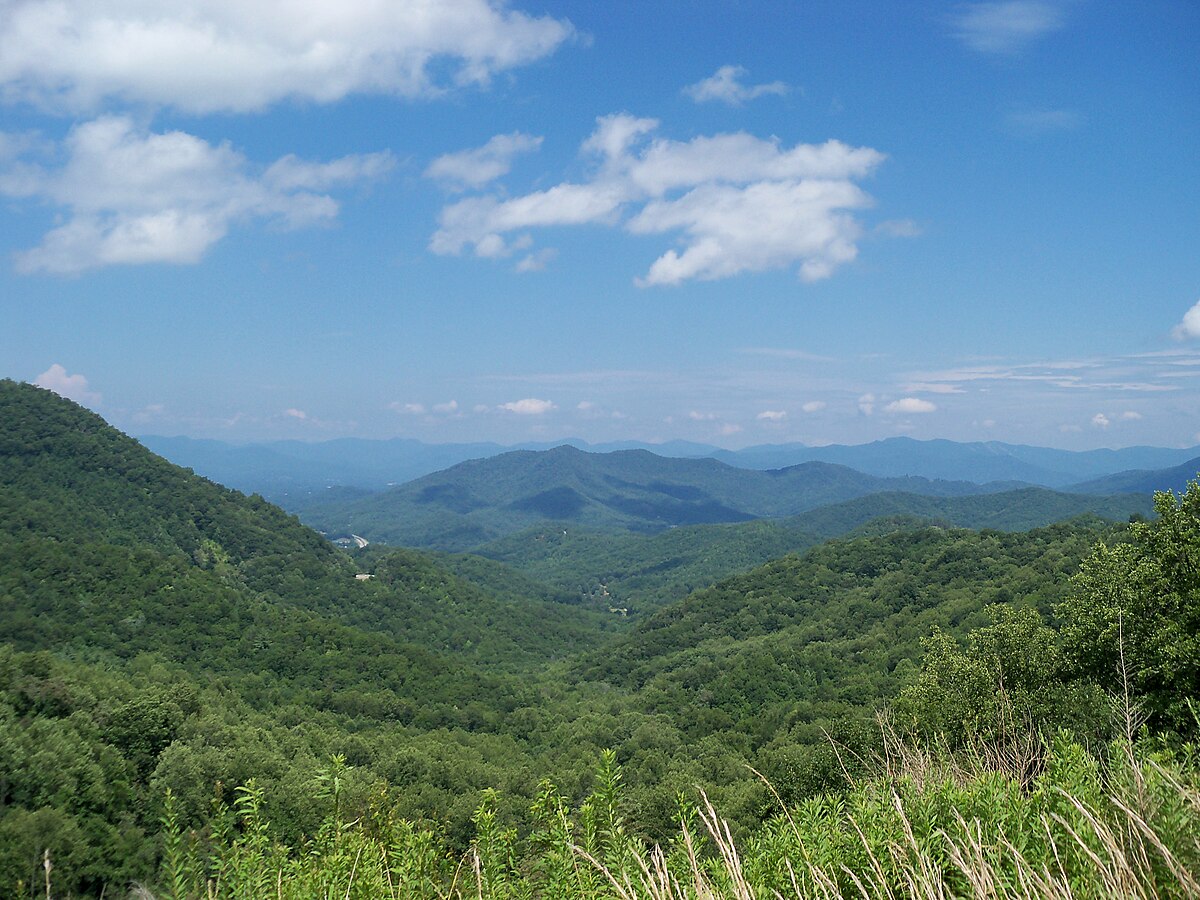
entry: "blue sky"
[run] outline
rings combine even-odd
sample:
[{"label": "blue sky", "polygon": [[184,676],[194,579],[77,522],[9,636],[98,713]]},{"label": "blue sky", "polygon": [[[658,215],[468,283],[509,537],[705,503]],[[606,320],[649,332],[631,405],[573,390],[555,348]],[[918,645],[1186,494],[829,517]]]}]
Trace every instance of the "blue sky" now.
[{"label": "blue sky", "polygon": [[1188,0],[953,2],[488,2],[139,2],[131,0],[0,1],[0,375],[41,383],[90,406],[127,432],[243,439],[407,436],[429,441],[687,439],[732,446],[788,441],[857,443],[899,434],[1075,447],[1200,444],[1200,8]]}]

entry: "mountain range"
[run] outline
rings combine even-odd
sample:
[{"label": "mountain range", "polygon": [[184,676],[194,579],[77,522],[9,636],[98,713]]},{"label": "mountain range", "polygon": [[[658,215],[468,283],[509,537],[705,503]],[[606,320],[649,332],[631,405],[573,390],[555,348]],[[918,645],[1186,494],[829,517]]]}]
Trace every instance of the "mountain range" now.
[{"label": "mountain range", "polygon": [[543,451],[517,451],[463,463],[379,493],[347,499],[336,495],[328,503],[309,503],[300,512],[306,522],[332,535],[353,534],[388,543],[462,550],[549,519],[600,530],[657,531],[667,527],[793,516],[820,506],[884,491],[897,491],[934,496],[960,496],[1001,491],[1009,485],[933,480],[921,477],[878,478],[835,464],[811,462],[776,470],[751,470],[734,467],[713,459],[665,458],[640,449],[594,454],[566,445]]},{"label": "mountain range", "polygon": [[1128,471],[1167,469],[1200,457],[1200,446],[1182,449],[1147,447],[1071,451],[998,442],[961,443],[947,440],[920,441],[900,436],[861,445],[808,446],[798,443],[753,446],[735,451],[684,441],[650,444],[631,442],[592,444],[577,440],[504,446],[493,443],[430,444],[410,439],[370,440],[348,438],[321,442],[281,441],[238,445],[216,440],[147,435],[139,438],[149,449],[210,479],[248,493],[256,493],[294,509],[332,485],[379,491],[469,460],[491,457],[516,450],[545,450],[564,445],[599,453],[638,449],[673,458],[712,458],[742,469],[780,469],[806,462],[836,463],[879,477],[919,476],[935,480],[962,480],[983,483],[1009,481],[1061,489],[1077,483]]},{"label": "mountain range", "polygon": [[[478,839],[479,805],[491,803],[508,828],[536,835],[538,802],[552,782],[574,797],[585,796],[597,758],[621,760],[627,828],[657,843],[671,840],[680,792],[700,786],[740,829],[755,829],[776,807],[754,774],[761,771],[790,803],[844,787],[843,757],[830,751],[830,735],[854,758],[872,751],[874,712],[920,676],[921,641],[937,628],[953,638],[986,624],[988,603],[1053,612],[1094,540],[1121,536],[1121,525],[1084,518],[1028,533],[954,529],[955,521],[1006,529],[1087,511],[1122,519],[1145,495],[1091,496],[916,478],[886,479],[823,462],[755,472],[708,459],[668,459],[641,450],[589,453],[569,448],[511,453],[457,466],[383,493],[336,492],[353,503],[399,497],[404,515],[423,508],[468,531],[537,523],[481,548],[490,558],[373,545],[346,553],[266,500],[221,487],[157,456],[86,409],[33,386],[0,380],[0,782],[0,873],[22,873],[21,897],[49,854],[60,893],[94,897],[171,870],[159,857],[176,834],[253,833],[261,845],[312,848],[348,833],[336,820],[371,822],[384,797],[388,819],[435,822],[460,857]],[[663,528],[664,524],[753,514],[776,518]],[[599,579],[599,592],[566,579]],[[344,853],[347,879],[357,860]]]}]

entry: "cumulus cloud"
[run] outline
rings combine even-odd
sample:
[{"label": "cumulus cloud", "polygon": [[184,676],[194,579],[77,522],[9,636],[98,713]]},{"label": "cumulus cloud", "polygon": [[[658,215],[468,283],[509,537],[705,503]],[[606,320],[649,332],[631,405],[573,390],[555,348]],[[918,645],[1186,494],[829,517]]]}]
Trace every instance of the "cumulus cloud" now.
[{"label": "cumulus cloud", "polygon": [[1174,337],[1181,340],[1200,337],[1200,300],[1184,314],[1182,321],[1173,330]]},{"label": "cumulus cloud", "polygon": [[818,412],[826,408],[826,403],[822,401],[808,401],[803,404],[801,408],[804,413],[813,413]]},{"label": "cumulus cloud", "polygon": [[1125,411],[1120,414],[1120,419],[1128,421],[1135,421],[1140,420],[1143,418],[1141,414],[1135,411]]},{"label": "cumulus cloud", "polygon": [[858,408],[861,414],[868,416],[874,414],[876,400],[875,395],[868,393],[860,396],[858,400]]},{"label": "cumulus cloud", "polygon": [[287,417],[303,421],[308,420],[309,416],[305,411],[295,408],[289,408],[284,410],[283,415]]},{"label": "cumulus cloud", "polygon": [[890,402],[885,408],[885,412],[896,414],[921,414],[934,412],[937,408],[934,403],[916,397],[907,397]]},{"label": "cumulus cloud", "polygon": [[756,419],[761,420],[772,421],[776,422],[784,420],[787,416],[787,412],[783,410],[765,410],[757,414]]},{"label": "cumulus cloud", "polygon": [[98,118],[74,127],[62,144],[63,162],[55,167],[19,160],[0,172],[0,195],[37,198],[65,211],[66,221],[47,233],[39,246],[16,254],[19,271],[70,274],[113,264],[195,263],[237,223],[262,218],[288,229],[333,221],[339,210],[338,202],[324,190],[381,176],[394,163],[390,153],[349,156],[326,163],[306,162],[288,155],[260,172],[228,144],[214,145],[182,131],[155,133],[140,129],[127,117]]},{"label": "cumulus cloud", "polygon": [[1040,0],[1001,0],[1001,2],[982,2],[963,4],[954,22],[955,35],[973,50],[991,54],[1010,54],[1019,52],[1038,39],[1062,27],[1064,19],[1060,5]]},{"label": "cumulus cloud", "polygon": [[862,229],[850,211],[871,206],[871,198],[854,182],[871,174],[885,159],[880,152],[831,140],[819,145],[798,144],[791,148],[741,132],[698,137],[686,142],[651,137],[659,123],[622,114],[602,117],[582,148],[593,164],[592,177],[579,183],[567,182],[513,198],[496,194],[469,197],[444,207],[429,248],[438,254],[459,254],[468,250],[485,257],[507,256],[535,228],[589,224],[619,227],[638,235],[676,234],[683,248],[661,254],[638,284],[673,285],[691,279],[711,279],[796,265],[801,279],[812,281],[827,277],[839,266],[855,258]]},{"label": "cumulus cloud", "polygon": [[837,266],[855,259],[860,228],[850,217],[840,214],[839,210],[869,205],[865,195],[857,186],[845,181],[803,180],[791,182],[760,182],[746,186],[705,184],[676,200],[651,201],[629,224],[631,232],[646,234],[681,231],[685,236],[683,253],[671,249],[654,262],[639,285],[675,285],[694,278],[713,280],[745,272],[781,268],[798,261],[800,278],[809,282],[829,277]]},{"label": "cumulus cloud", "polygon": [[1109,418],[1103,413],[1098,413],[1092,417],[1091,422],[1094,427],[1105,429],[1109,427],[1111,423]]},{"label": "cumulus cloud", "polygon": [[748,73],[744,67],[737,65],[726,65],[720,67],[714,75],[684,88],[684,92],[696,102],[717,101],[736,106],[765,95],[782,95],[787,93],[789,89],[785,83],[778,81],[751,86],[743,84],[742,80]]},{"label": "cumulus cloud", "polygon": [[0,90],[6,98],[72,112],[96,110],[110,100],[174,107],[193,113],[256,111],[290,98],[328,104],[356,92],[415,97],[431,96],[456,86],[486,84],[493,75],[541,58],[555,51],[574,32],[569,22],[510,9],[500,0],[390,0],[341,0],[337,3],[297,3],[292,0],[256,0],[247,4],[225,0],[63,0],[13,0],[0,6]]},{"label": "cumulus cloud", "polygon": [[481,147],[442,155],[434,160],[424,172],[427,177],[443,182],[454,188],[478,188],[508,173],[515,157],[523,153],[533,152],[541,146],[543,138],[516,132],[493,137]]},{"label": "cumulus cloud", "polygon": [[446,402],[437,404],[432,407],[433,412],[445,415],[451,415],[457,413],[459,407],[456,400],[450,400]]},{"label": "cumulus cloud", "polygon": [[37,376],[33,383],[38,386],[52,391],[63,397],[67,398],[84,405],[91,405],[98,404],[101,398],[100,394],[90,390],[87,378],[81,374],[69,374],[61,364],[54,363],[46,371]]},{"label": "cumulus cloud", "polygon": [[557,409],[556,405],[548,400],[532,398],[528,398],[502,404],[498,408],[521,415],[541,415]]}]

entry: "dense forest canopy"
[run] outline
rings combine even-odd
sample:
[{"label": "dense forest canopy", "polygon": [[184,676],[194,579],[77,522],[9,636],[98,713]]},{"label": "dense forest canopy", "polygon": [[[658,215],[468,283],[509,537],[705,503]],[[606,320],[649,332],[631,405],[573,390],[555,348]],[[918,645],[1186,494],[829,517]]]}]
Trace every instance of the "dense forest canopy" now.
[{"label": "dense forest canopy", "polygon": [[[1153,516],[1127,525],[1091,517],[1021,531],[952,527],[998,515],[987,496],[954,498],[950,508],[904,494],[861,500],[798,520],[698,526],[642,535],[535,528],[488,545],[485,557],[372,546],[349,555],[259,497],[245,497],[167,463],[77,405],[31,386],[1,381],[0,402],[0,896],[61,896],[117,896],[136,881],[164,897],[623,896],[596,864],[637,879],[657,843],[667,870],[735,897],[738,877],[756,889],[856,895],[858,877],[884,896],[920,876],[963,895],[983,868],[1007,884],[1048,876],[1090,897],[1124,856],[1142,893],[1188,896],[1199,866],[1195,697],[1200,696],[1200,489],[1155,498]],[[1035,519],[1063,501],[1027,495]],[[709,800],[729,826],[709,831]],[[955,860],[977,845],[984,861]]]}]

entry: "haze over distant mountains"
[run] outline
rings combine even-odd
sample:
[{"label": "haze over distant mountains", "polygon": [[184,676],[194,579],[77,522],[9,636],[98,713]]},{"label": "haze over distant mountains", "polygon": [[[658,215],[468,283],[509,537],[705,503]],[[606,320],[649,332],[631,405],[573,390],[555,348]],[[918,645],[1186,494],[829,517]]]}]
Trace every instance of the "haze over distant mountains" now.
[{"label": "haze over distant mountains", "polygon": [[[515,450],[541,450],[567,445],[597,453],[637,449],[672,458],[711,458],[742,469],[777,469],[809,462],[835,463],[878,477],[918,476],[929,479],[970,481],[980,484],[1001,481],[1060,488],[1135,470],[1159,488],[1178,488],[1200,468],[1193,460],[1200,458],[1200,446],[1182,449],[1150,447],[1072,451],[995,442],[962,443],[946,440],[919,441],[902,436],[860,445],[807,446],[802,444],[758,445],[734,451],[682,441],[657,444],[630,442],[591,445],[575,439],[507,447],[492,443],[429,444],[410,439],[370,440],[349,438],[320,442],[281,441],[240,445],[214,440],[150,435],[138,439],[151,450],[220,483],[294,507],[307,495],[334,485],[375,490],[398,485],[471,459],[487,458]],[[1135,485],[1125,488],[1079,488],[1088,493],[1149,490]],[[1159,477],[1151,473],[1177,467],[1188,473],[1181,480],[1172,476]]]},{"label": "haze over distant mountains", "polygon": [[[1039,524],[1088,512],[1116,519],[1150,511],[1149,494],[1102,497],[1060,494],[1038,486],[1015,489],[1013,483],[935,480],[917,476],[879,477],[831,463],[807,462],[781,469],[755,470],[734,467],[717,460],[667,458],[642,450],[589,453],[566,445],[546,451],[518,451],[466,462],[381,492],[331,490],[314,496],[295,510],[305,522],[333,536],[360,535],[374,541],[447,550],[469,550],[531,526],[558,523],[564,528],[651,533],[674,527],[813,515],[820,508],[861,498],[865,509],[835,513],[850,528],[879,516],[898,515],[957,521],[965,512],[978,524],[1012,522]],[[955,509],[951,501],[997,498]]]}]

